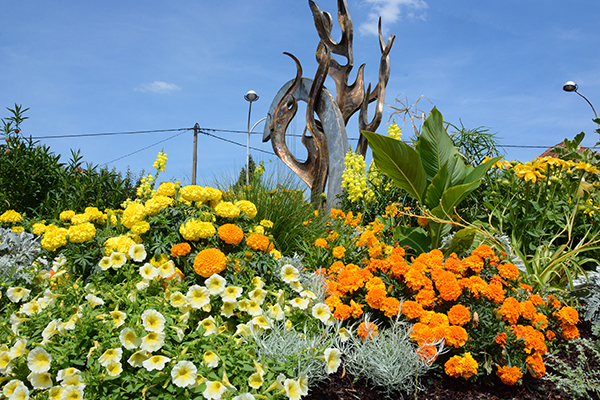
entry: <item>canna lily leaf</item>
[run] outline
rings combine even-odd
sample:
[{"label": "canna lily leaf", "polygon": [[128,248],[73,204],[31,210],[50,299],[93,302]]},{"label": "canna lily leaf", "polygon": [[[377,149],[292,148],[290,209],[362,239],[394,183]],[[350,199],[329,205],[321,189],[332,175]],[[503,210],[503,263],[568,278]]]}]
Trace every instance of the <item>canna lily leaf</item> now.
[{"label": "canna lily leaf", "polygon": [[441,113],[434,107],[430,112],[425,121],[422,130],[415,148],[415,151],[420,155],[423,167],[426,172],[428,181],[432,179],[449,159],[453,158],[455,155],[459,156],[457,151],[450,137],[443,126],[443,118]]}]

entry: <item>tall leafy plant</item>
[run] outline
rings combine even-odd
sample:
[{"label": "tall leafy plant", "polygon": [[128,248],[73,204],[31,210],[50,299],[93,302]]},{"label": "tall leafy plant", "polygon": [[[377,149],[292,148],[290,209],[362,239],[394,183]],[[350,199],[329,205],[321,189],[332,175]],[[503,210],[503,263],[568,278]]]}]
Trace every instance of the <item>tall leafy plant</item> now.
[{"label": "tall leafy plant", "polygon": [[421,133],[414,148],[403,142],[371,132],[362,132],[368,140],[373,153],[373,159],[381,172],[391,178],[396,185],[404,190],[417,201],[429,219],[425,232],[420,228],[402,228],[397,231],[396,238],[420,252],[439,247],[441,238],[451,231],[450,221],[456,207],[472,192],[477,188],[488,171],[501,157],[497,157],[475,167],[466,165],[443,125],[443,115],[434,107],[425,120]]}]

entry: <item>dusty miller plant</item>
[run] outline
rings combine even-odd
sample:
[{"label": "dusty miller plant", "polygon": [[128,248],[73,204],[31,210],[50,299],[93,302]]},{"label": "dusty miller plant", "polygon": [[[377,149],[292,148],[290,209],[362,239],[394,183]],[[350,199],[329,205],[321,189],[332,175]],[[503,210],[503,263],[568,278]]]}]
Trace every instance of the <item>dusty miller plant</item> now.
[{"label": "dusty miller plant", "polygon": [[552,382],[559,388],[579,399],[591,399],[593,394],[600,395],[600,371],[590,366],[585,350],[592,354],[596,360],[600,360],[600,349],[598,343],[585,339],[580,339],[573,344],[567,345],[566,351],[573,351],[572,346],[575,346],[577,353],[577,364],[574,368],[552,354],[547,353],[547,364],[553,371],[547,373],[544,378]]},{"label": "dusty miller plant", "polygon": [[24,281],[31,283],[34,275],[32,273],[32,265],[41,251],[40,242],[40,238],[26,232],[17,233],[5,228],[0,228],[0,282],[15,282]]},{"label": "dusty miller plant", "polygon": [[585,309],[583,315],[582,314],[583,319],[592,323],[592,331],[595,336],[600,336],[600,265],[596,267],[596,271],[591,271],[587,272],[587,276],[577,279],[573,281],[574,288],[573,293],[580,298],[583,303],[585,303]]},{"label": "dusty miller plant", "polygon": [[[350,338],[351,350],[345,354],[345,367],[349,373],[358,378],[364,378],[374,385],[383,389],[389,398],[393,392],[409,393],[420,389],[419,382],[419,377],[423,376],[432,368],[434,363],[427,364],[420,359],[417,350],[417,345],[410,339],[409,334],[411,325],[397,318],[392,320],[392,324],[389,328],[382,331],[372,339],[368,339],[363,342],[355,334]],[[433,343],[440,355],[443,348],[443,342]]]}]

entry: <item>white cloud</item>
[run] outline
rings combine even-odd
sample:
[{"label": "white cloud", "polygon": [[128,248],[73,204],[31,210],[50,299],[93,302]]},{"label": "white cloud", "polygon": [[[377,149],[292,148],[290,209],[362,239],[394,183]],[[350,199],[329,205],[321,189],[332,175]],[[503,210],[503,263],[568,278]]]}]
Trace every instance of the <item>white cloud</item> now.
[{"label": "white cloud", "polygon": [[136,88],[135,87],[135,91],[146,92],[151,92],[164,94],[169,93],[176,91],[181,90],[181,88],[175,84],[159,81],[154,81],[154,82],[146,84],[141,85]]},{"label": "white cloud", "polygon": [[369,13],[367,21],[361,24],[359,29],[362,34],[371,34],[378,35],[378,21],[380,16],[382,20],[382,29],[385,33],[387,27],[398,21],[402,15],[409,18],[416,18],[425,19],[426,15],[424,11],[428,6],[424,0],[365,0],[371,7],[373,11]]}]

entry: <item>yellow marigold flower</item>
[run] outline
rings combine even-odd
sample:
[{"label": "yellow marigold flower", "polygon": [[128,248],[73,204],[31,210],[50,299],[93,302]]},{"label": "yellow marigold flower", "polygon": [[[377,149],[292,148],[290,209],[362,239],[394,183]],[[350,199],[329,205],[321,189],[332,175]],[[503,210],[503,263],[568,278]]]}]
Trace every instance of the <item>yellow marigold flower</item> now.
[{"label": "yellow marigold flower", "polygon": [[180,226],[179,231],[182,236],[185,240],[192,241],[197,241],[201,239],[205,239],[213,236],[216,232],[214,225],[210,222],[206,222],[200,221],[196,219],[190,219]]},{"label": "yellow marigold flower", "polygon": [[98,222],[102,222],[104,219],[104,213],[100,211],[97,207],[86,207],[84,214],[87,215],[89,221]]},{"label": "yellow marigold flower", "polygon": [[268,252],[272,250],[274,246],[270,241],[268,237],[260,234],[251,234],[246,240],[246,244],[255,251],[259,251]]},{"label": "yellow marigold flower", "polygon": [[222,197],[222,191],[218,189],[210,187],[206,187],[205,189],[206,197],[206,201],[210,202],[215,203],[220,201]]},{"label": "yellow marigold flower", "polygon": [[273,222],[269,220],[263,219],[262,221],[261,219],[260,225],[268,229],[273,227]]},{"label": "yellow marigold flower", "polygon": [[339,259],[344,257],[346,249],[342,246],[336,246],[332,251],[332,253],[334,257]]},{"label": "yellow marigold flower", "polygon": [[82,224],[70,226],[67,233],[69,242],[74,243],[81,243],[85,242],[94,238],[96,234],[96,228],[91,222],[87,222]]},{"label": "yellow marigold flower", "polygon": [[138,221],[131,227],[131,231],[136,235],[140,235],[147,232],[150,228],[150,224],[146,221]]},{"label": "yellow marigold flower", "polygon": [[67,211],[62,211],[59,216],[60,220],[64,222],[70,222],[74,215],[75,217],[75,212],[72,210],[65,210]]},{"label": "yellow marigold flower", "polygon": [[49,251],[54,251],[63,246],[67,244],[67,238],[68,230],[65,228],[55,228],[57,229],[47,230],[45,232],[41,242],[41,246],[45,249]]},{"label": "yellow marigold flower", "polygon": [[255,218],[257,214],[257,209],[255,205],[251,202],[246,200],[236,201],[235,206],[237,207],[245,214],[251,219]]},{"label": "yellow marigold flower", "polygon": [[326,248],[328,245],[327,240],[322,238],[318,238],[320,239],[316,239],[313,245],[317,247],[324,248]]},{"label": "yellow marigold flower", "polygon": [[32,226],[32,233],[35,235],[39,235],[43,234],[46,229],[46,225],[44,223],[40,222],[41,223],[34,223]]},{"label": "yellow marigold flower", "polygon": [[171,182],[164,182],[159,185],[159,186],[157,190],[157,195],[171,197],[175,197],[176,191],[176,187],[175,183]]},{"label": "yellow marigold flower", "polygon": [[207,201],[207,194],[204,188],[196,185],[187,185],[180,190],[180,194],[182,198],[188,201],[193,202],[199,202],[201,203]]},{"label": "yellow marigold flower", "polygon": [[235,218],[239,216],[241,212],[240,208],[230,202],[220,202],[214,207],[214,211],[217,216],[225,218]]},{"label": "yellow marigold flower", "polygon": [[16,223],[21,222],[22,218],[21,214],[13,210],[8,210],[1,215],[0,216],[0,222],[5,223]]},{"label": "yellow marigold flower", "polygon": [[137,222],[142,221],[145,215],[144,206],[143,204],[132,202],[134,203],[130,203],[124,211],[121,218],[121,224],[129,229]]},{"label": "yellow marigold flower", "polygon": [[515,366],[511,367],[505,366],[498,366],[497,374],[500,378],[503,383],[507,385],[514,385],[522,378],[523,374],[520,368]]},{"label": "yellow marigold flower", "polygon": [[220,239],[224,241],[225,243],[233,245],[238,245],[243,240],[244,236],[243,230],[238,226],[234,224],[225,224],[220,226],[217,231]]},{"label": "yellow marigold flower", "polygon": [[216,273],[220,273],[225,269],[227,260],[225,254],[219,250],[214,248],[211,248],[200,251],[195,258],[193,267],[196,273],[206,279]]},{"label": "yellow marigold flower", "polygon": [[104,244],[105,250],[105,255],[110,255],[114,251],[125,254],[128,254],[129,249],[131,246],[136,244],[132,237],[124,235],[121,236],[113,237],[107,239]]},{"label": "yellow marigold flower", "polygon": [[162,209],[173,205],[174,199],[170,197],[159,195],[157,195],[146,201],[144,208],[145,215],[153,216],[158,215]]}]

